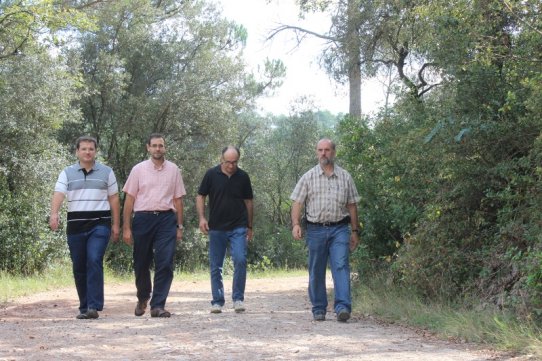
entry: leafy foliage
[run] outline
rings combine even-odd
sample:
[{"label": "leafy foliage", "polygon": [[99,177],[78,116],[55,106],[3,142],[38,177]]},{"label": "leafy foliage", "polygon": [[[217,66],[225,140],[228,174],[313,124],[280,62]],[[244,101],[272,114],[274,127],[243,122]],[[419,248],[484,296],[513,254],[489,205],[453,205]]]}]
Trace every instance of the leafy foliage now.
[{"label": "leafy foliage", "polygon": [[0,110],[2,121],[0,132],[5,145],[0,153],[0,257],[2,261],[0,269],[11,272],[28,274],[42,269],[53,259],[63,253],[63,238],[48,231],[47,216],[50,202],[51,188],[63,164],[68,162],[66,155],[60,150],[53,138],[54,131],[63,120],[78,114],[70,105],[75,96],[72,79],[62,66],[46,55],[36,54],[7,59],[0,62]]},{"label": "leafy foliage", "polygon": [[363,238],[373,259],[390,265],[392,280],[416,291],[424,297],[459,301],[464,297],[474,295],[501,308],[510,308],[527,318],[539,318],[541,301],[540,286],[540,137],[542,125],[540,114],[540,62],[532,60],[541,54],[532,41],[535,37],[540,41],[539,21],[534,15],[540,12],[539,6],[529,2],[457,2],[419,3],[415,8],[403,7],[401,12],[415,21],[408,12],[423,14],[422,22],[431,29],[424,37],[425,43],[410,43],[411,62],[416,63],[420,57],[426,62],[438,64],[441,84],[417,99],[399,88],[398,101],[393,107],[359,124],[354,120],[344,118],[340,128],[341,142],[346,144],[346,157],[362,194]]}]

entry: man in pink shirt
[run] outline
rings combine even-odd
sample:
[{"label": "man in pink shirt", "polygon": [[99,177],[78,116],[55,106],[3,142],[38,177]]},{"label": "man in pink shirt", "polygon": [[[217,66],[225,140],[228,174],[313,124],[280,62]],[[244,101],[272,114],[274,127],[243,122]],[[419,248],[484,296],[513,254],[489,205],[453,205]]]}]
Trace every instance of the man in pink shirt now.
[{"label": "man in pink shirt", "polygon": [[[151,317],[170,317],[171,313],[165,310],[165,304],[173,279],[176,242],[182,240],[183,228],[183,202],[182,198],[186,193],[182,177],[179,168],[173,163],[165,159],[166,148],[163,135],[154,132],[148,139],[147,148],[151,158],[134,166],[124,186],[125,198],[123,217],[123,240],[129,245],[133,245],[134,270],[138,301],[134,312],[135,316],[142,316],[145,312],[150,299]],[[153,258],[155,267],[154,282],[154,289],[151,281],[150,268]]]}]

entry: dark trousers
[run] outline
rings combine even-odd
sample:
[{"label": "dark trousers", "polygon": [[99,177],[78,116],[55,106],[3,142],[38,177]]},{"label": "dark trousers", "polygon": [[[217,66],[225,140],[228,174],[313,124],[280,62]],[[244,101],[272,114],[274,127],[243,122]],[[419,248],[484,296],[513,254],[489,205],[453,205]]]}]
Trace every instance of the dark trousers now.
[{"label": "dark trousers", "polygon": [[[174,258],[176,246],[177,223],[175,212],[169,212],[155,213],[136,212],[132,222],[132,233],[134,241],[133,254],[134,264],[135,280],[138,300],[146,300],[151,298],[150,304],[152,309],[159,308],[164,308],[173,278],[174,268]],[[150,267],[153,260],[155,268],[154,281],[154,288],[151,281]]]},{"label": "dark trousers", "polygon": [[80,303],[79,308],[80,312],[84,313],[89,308],[95,309],[101,311],[104,305],[104,287],[103,258],[109,241],[111,230],[109,226],[102,225],[98,225],[88,231],[76,234],[71,234],[67,236],[76,287]]}]

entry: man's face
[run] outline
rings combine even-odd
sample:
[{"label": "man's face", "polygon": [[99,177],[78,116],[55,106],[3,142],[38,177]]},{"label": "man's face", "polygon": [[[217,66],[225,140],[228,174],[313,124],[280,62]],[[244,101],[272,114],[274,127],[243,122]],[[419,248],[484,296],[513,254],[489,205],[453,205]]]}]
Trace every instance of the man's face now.
[{"label": "man's face", "polygon": [[235,173],[237,169],[238,159],[239,161],[239,156],[237,152],[233,149],[228,149],[224,154],[222,158],[221,166],[221,170],[226,174],[231,175]]},{"label": "man's face", "polygon": [[83,163],[89,163],[94,162],[96,155],[96,148],[94,142],[88,141],[82,141],[79,143],[79,147],[76,151],[76,155],[80,162]]},{"label": "man's face", "polygon": [[162,138],[154,138],[150,140],[150,144],[147,144],[147,150],[153,159],[157,160],[161,160],[163,159],[166,152],[164,139]]},{"label": "man's face", "polygon": [[320,164],[323,165],[333,164],[335,159],[335,151],[332,147],[331,141],[323,140],[317,144],[317,156]]}]

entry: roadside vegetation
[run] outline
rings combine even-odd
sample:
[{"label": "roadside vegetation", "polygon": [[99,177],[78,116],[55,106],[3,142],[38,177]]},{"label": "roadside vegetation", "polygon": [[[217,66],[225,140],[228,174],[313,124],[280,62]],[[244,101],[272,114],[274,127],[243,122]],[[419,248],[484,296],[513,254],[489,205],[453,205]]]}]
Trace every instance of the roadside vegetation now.
[{"label": "roadside vegetation", "polygon": [[414,292],[388,284],[384,278],[377,277],[366,284],[357,283],[355,290],[354,312],[364,316],[371,316],[387,323],[404,325],[427,331],[439,338],[461,343],[466,342],[486,345],[497,350],[528,354],[542,360],[542,350],[541,329],[536,322],[526,322],[517,318],[512,312],[499,311],[489,305],[481,305],[478,300],[465,300],[459,304],[457,301],[441,300],[424,301]]}]

